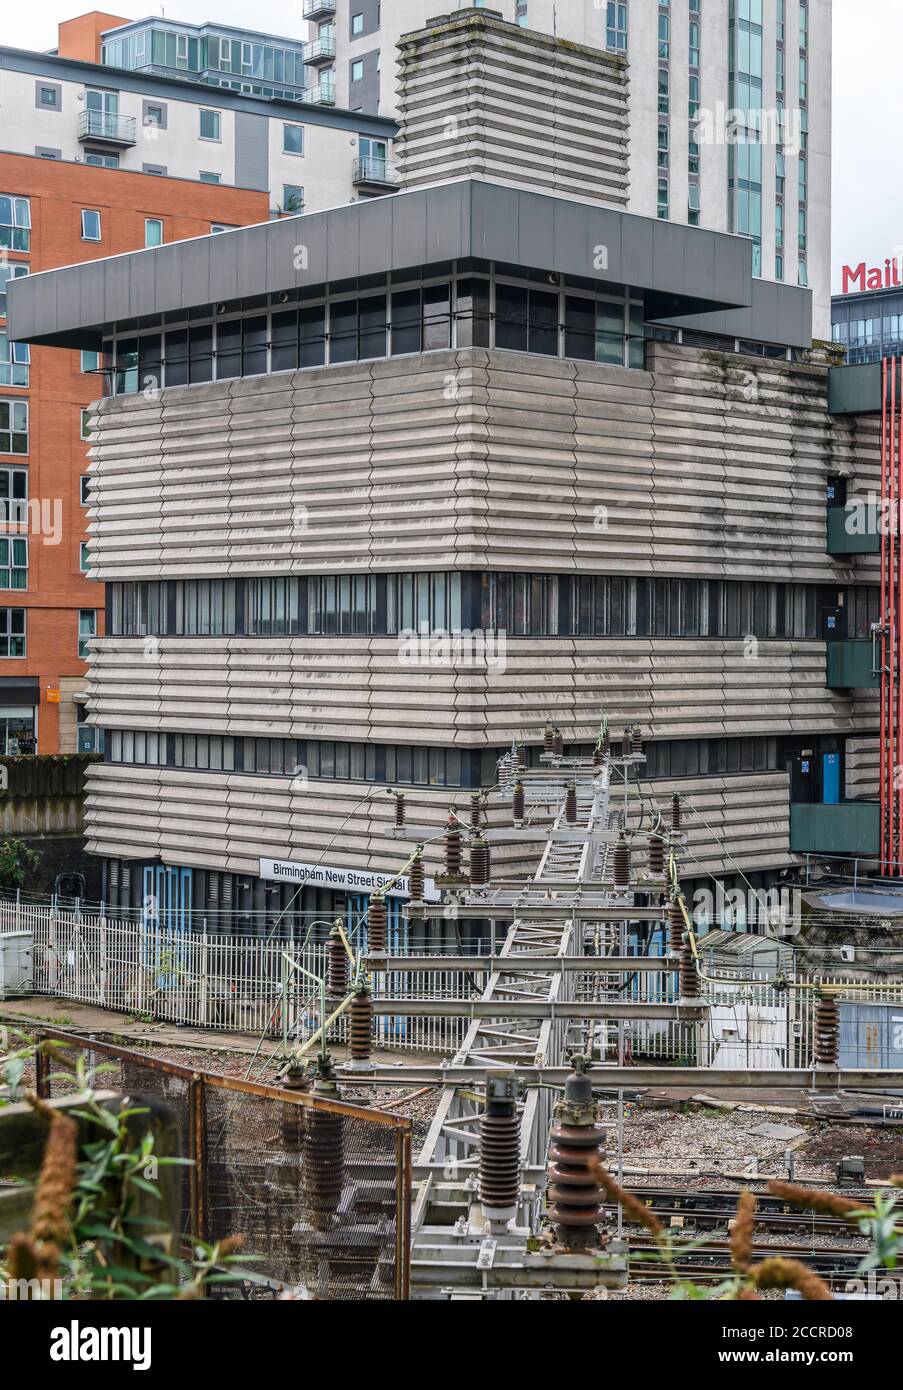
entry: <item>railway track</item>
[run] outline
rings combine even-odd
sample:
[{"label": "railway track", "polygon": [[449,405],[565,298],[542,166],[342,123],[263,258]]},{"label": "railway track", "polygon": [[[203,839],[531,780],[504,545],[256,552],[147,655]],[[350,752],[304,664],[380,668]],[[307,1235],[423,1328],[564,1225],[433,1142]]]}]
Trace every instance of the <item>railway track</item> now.
[{"label": "railway track", "polygon": [[[805,1244],[758,1244],[753,1249],[757,1261],[770,1256],[779,1256],[802,1261],[833,1286],[842,1285],[855,1275],[866,1252],[862,1249],[843,1248],[815,1249]],[[678,1252],[672,1261],[679,1277],[705,1283],[721,1281],[731,1269],[730,1245],[726,1240],[709,1242],[684,1253]],[[629,1240],[630,1282],[647,1283],[671,1282],[674,1276],[658,1257],[658,1249],[650,1240]]]},{"label": "railway track", "polygon": [[[630,1187],[629,1191],[652,1210],[665,1227],[699,1231],[727,1229],[735,1215],[738,1190],[705,1190],[669,1189],[653,1187]],[[797,1232],[801,1234],[825,1236],[850,1236],[850,1224],[839,1218],[802,1210],[767,1192],[757,1192],[757,1227],[770,1233]],[[843,1196],[862,1197],[864,1205],[872,1204],[869,1192],[846,1189]],[[629,1227],[640,1225],[629,1212],[624,1211],[624,1223]],[[617,1206],[611,1203],[606,1209],[609,1219],[616,1218]]]}]

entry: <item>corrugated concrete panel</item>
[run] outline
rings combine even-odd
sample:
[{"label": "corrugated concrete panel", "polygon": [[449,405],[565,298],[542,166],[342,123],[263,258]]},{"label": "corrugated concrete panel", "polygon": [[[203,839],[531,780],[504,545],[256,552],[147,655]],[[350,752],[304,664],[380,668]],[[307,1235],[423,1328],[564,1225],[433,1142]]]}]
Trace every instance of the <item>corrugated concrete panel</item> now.
[{"label": "corrugated concrete panel", "polygon": [[[402,188],[474,175],[624,206],[628,196],[628,68],[624,58],[588,49],[468,11],[402,39],[398,49],[398,101],[402,128],[395,149]],[[535,225],[539,233],[543,217],[553,217],[551,205],[538,203]]]},{"label": "corrugated concrete panel", "polygon": [[92,444],[92,553],[98,578],[469,568],[595,573],[664,574],[835,583],[870,582],[878,571],[876,556],[843,564],[825,549],[825,482],[832,473],[850,477],[850,497],[880,488],[879,432],[871,417],[833,419],[825,410],[825,368],[650,343],[646,372],[475,348],[168,390],[156,399],[123,396],[100,404]]},{"label": "corrugated concrete panel", "polygon": [[[87,814],[90,826],[89,852],[116,858],[159,859],[165,863],[257,874],[260,857],[292,858],[302,862],[327,862],[382,871],[405,857],[407,843],[391,837],[393,806],[382,785],[318,781],[293,791],[286,779],[145,768],[130,768],[99,764],[88,770]],[[786,849],[789,819],[787,775],[778,773],[730,777],[658,781],[648,784],[650,799],[664,810],[675,790],[684,798],[687,839],[684,876],[732,874],[739,868],[782,867],[792,861]],[[469,794],[452,789],[405,788],[409,821],[441,824],[450,804],[465,813]],[[516,843],[493,847],[494,871],[502,877],[522,878],[533,873],[536,852]],[[440,868],[441,846],[432,845],[425,854],[428,873]],[[505,824],[504,812],[493,812],[492,823]]]},{"label": "corrugated concrete panel", "polygon": [[849,799],[876,799],[879,794],[879,737],[847,739],[845,753],[845,775],[846,779],[845,796]]},{"label": "corrugated concrete panel", "polygon": [[537,742],[547,715],[556,719],[567,741],[593,741],[603,712],[616,728],[638,721],[651,738],[709,738],[855,730],[857,720],[873,721],[877,700],[863,691],[852,699],[824,686],[824,643],[765,641],[751,657],[743,641],[619,639],[508,639],[498,657],[476,659],[469,665],[410,664],[397,638],[269,638],[175,637],[148,642],[140,638],[107,638],[96,641],[89,682],[91,720],[105,728],[160,728],[173,731],[451,745],[502,748],[521,735]]}]

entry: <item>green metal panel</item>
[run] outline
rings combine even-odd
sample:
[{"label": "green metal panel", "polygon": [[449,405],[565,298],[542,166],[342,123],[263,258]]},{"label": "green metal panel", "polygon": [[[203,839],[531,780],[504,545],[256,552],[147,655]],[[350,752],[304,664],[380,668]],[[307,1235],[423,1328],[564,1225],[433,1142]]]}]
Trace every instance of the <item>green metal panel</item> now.
[{"label": "green metal panel", "polygon": [[827,643],[826,684],[831,689],[878,689],[880,682],[880,676],[873,673],[874,652],[871,638],[862,640],[831,642]]},{"label": "green metal panel", "polygon": [[880,550],[877,510],[874,506],[869,507],[864,500],[848,502],[845,507],[832,507],[827,509],[827,551],[832,555],[879,554]]},{"label": "green metal panel", "polygon": [[880,807],[877,802],[849,801],[835,804],[793,804],[790,808],[790,848],[792,853],[818,853],[847,855],[851,857],[877,855],[879,851],[880,825]]},{"label": "green metal panel", "polygon": [[882,368],[880,362],[828,368],[828,411],[832,414],[852,414],[881,413],[881,376]]}]

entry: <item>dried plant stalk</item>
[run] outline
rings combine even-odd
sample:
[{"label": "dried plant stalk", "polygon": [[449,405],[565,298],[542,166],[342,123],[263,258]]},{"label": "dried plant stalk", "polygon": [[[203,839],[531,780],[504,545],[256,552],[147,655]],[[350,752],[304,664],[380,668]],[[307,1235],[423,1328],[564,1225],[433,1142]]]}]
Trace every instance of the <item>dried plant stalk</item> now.
[{"label": "dried plant stalk", "polygon": [[29,1097],[29,1102],[36,1111],[48,1119],[49,1129],[32,1214],[30,1238],[37,1252],[40,1266],[40,1278],[54,1278],[58,1269],[60,1257],[70,1235],[70,1218],[77,1175],[78,1129],[75,1121],[36,1097]]},{"label": "dried plant stalk", "polygon": [[865,1209],[863,1201],[843,1197],[836,1193],[808,1188],[772,1179],[768,1184],[768,1190],[774,1195],[784,1199],[796,1206],[807,1208],[819,1213],[835,1216],[847,1220],[855,1213],[860,1213]]},{"label": "dried plant stalk", "polygon": [[758,1288],[791,1288],[799,1292],[806,1301],[833,1301],[833,1296],[828,1286],[817,1273],[798,1261],[781,1257],[769,1257],[753,1268],[751,1274]]},{"label": "dried plant stalk", "polygon": [[744,1190],[739,1196],[736,1214],[731,1230],[730,1246],[733,1263],[736,1270],[743,1273],[747,1272],[752,1262],[757,1203],[755,1195],[750,1190]]},{"label": "dried plant stalk", "polygon": [[657,1239],[663,1235],[663,1228],[656,1216],[644,1203],[621,1187],[598,1159],[589,1165],[592,1173],[609,1198],[619,1203]]}]

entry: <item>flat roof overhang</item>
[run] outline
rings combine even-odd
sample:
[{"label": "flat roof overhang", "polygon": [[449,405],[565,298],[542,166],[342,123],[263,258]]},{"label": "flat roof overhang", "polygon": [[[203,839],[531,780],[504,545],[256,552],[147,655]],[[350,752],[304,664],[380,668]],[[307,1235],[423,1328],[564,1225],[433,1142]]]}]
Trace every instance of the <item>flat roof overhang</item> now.
[{"label": "flat roof overhang", "polygon": [[10,338],[38,345],[96,349],[113,325],[204,306],[469,258],[504,262],[543,272],[631,288],[644,294],[648,319],[753,309],[752,244],[747,238],[637,216],[624,211],[471,178],[413,190],[390,196],[48,271],[8,282],[8,330]]}]

